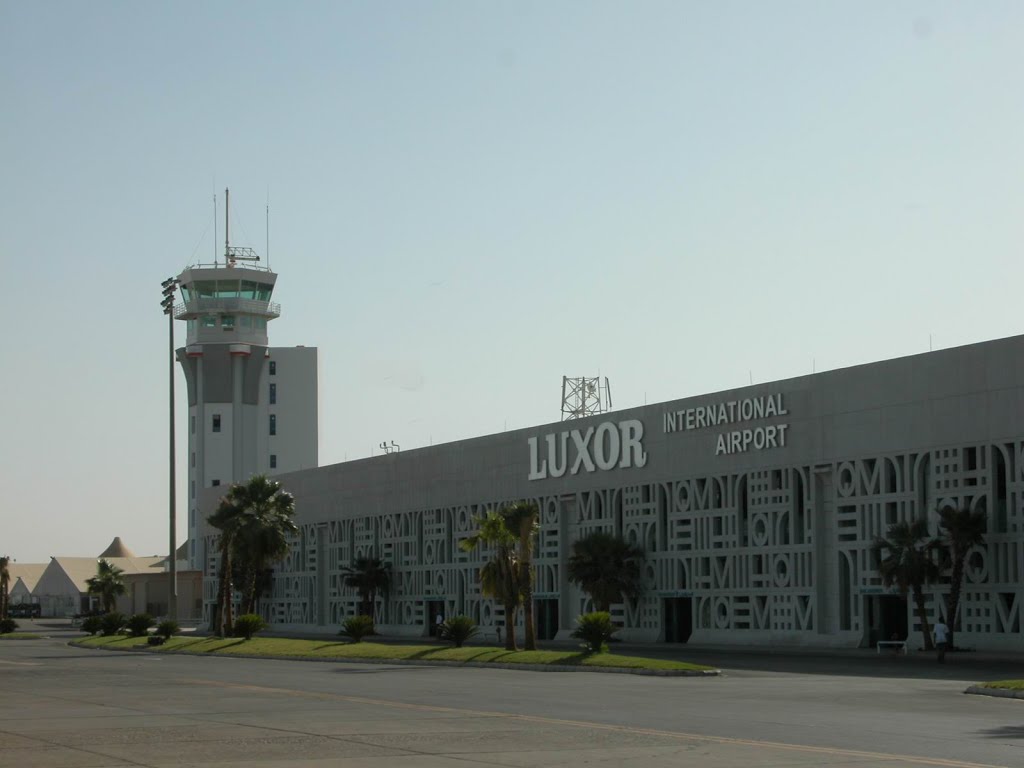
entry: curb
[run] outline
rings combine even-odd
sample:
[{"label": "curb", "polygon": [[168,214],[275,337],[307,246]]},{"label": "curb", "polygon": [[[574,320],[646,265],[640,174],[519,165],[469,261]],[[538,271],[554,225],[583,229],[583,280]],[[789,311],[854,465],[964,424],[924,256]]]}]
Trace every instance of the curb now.
[{"label": "curb", "polygon": [[994,697],[1020,699],[1024,700],[1024,690],[1005,689],[988,687],[980,685],[972,685],[963,692],[966,694],[980,695]]},{"label": "curb", "polygon": [[576,665],[555,665],[503,663],[499,662],[463,662],[447,660],[404,660],[344,658],[317,658],[297,656],[272,656],[240,653],[220,654],[201,653],[185,650],[152,650],[147,647],[125,648],[113,648],[102,646],[86,646],[71,640],[68,645],[88,650],[148,653],[160,655],[190,655],[199,657],[236,658],[259,660],[283,660],[324,663],[341,663],[372,664],[390,666],[426,666],[465,667],[547,672],[576,672],[628,674],[663,677],[713,677],[721,675],[721,670],[656,670],[619,667],[591,667]]}]

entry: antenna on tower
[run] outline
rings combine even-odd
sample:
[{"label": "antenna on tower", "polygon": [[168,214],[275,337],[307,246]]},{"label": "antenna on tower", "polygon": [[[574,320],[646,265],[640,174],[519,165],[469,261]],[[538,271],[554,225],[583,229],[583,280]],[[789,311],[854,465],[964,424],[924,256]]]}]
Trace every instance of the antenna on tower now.
[{"label": "antenna on tower", "polygon": [[267,189],[266,212],[266,244],[265,253],[267,261],[267,268],[270,269],[269,231],[269,185]]},{"label": "antenna on tower", "polygon": [[570,378],[563,375],[561,421],[581,418],[606,412],[612,408],[609,379],[597,377],[592,378],[582,377]]},{"label": "antenna on tower", "polygon": [[229,244],[229,191],[227,187],[225,190],[225,261],[228,262]]},{"label": "antenna on tower", "polygon": [[218,263],[217,244],[217,206],[216,195],[214,192],[213,197],[213,212],[214,234],[213,242],[214,260],[214,266],[216,267]]}]

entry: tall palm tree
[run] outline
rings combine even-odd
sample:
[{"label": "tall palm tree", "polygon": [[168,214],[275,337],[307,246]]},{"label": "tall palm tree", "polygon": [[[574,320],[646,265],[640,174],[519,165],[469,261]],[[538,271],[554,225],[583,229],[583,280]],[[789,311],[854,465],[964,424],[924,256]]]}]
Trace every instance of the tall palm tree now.
[{"label": "tall palm tree", "polygon": [[524,650],[536,650],[536,636],[534,618],[533,593],[534,578],[533,559],[534,544],[539,527],[539,508],[536,503],[522,501],[503,508],[498,511],[504,518],[508,529],[518,537],[517,554],[521,600],[524,616]]},{"label": "tall palm tree", "polygon": [[938,511],[940,519],[941,538],[952,567],[950,578],[950,592],[947,609],[949,631],[948,636],[948,646],[953,649],[955,626],[957,619],[966,559],[969,552],[973,547],[983,544],[987,525],[987,516],[983,507],[973,511],[968,507],[957,508],[947,506]]},{"label": "tall palm tree", "polygon": [[240,511],[239,525],[233,540],[234,554],[243,574],[242,584],[243,596],[242,606],[245,613],[254,613],[256,606],[258,575],[266,571],[270,564],[281,560],[287,555],[290,547],[289,537],[297,533],[298,529],[293,520],[295,512],[294,497],[281,489],[281,484],[262,475],[255,475],[247,483],[233,485],[228,494],[229,499]]},{"label": "tall palm tree", "polygon": [[220,580],[214,624],[214,632],[223,637],[230,636],[232,631],[233,588],[232,583],[232,555],[235,539],[242,524],[242,510],[231,500],[230,495],[221,499],[216,511],[207,518],[209,524],[220,531],[218,546],[220,557]]},{"label": "tall palm tree", "polygon": [[0,557],[0,619],[6,619],[8,616],[9,590],[10,577],[9,566],[10,559],[7,555]]},{"label": "tall palm tree", "polygon": [[509,529],[507,517],[490,509],[483,518],[473,518],[478,531],[460,542],[460,548],[468,552],[480,545],[494,548],[493,555],[480,569],[481,590],[484,595],[498,600],[503,604],[505,611],[505,650],[517,651],[515,634],[516,614],[523,595],[520,578],[521,574],[516,551],[518,536]]},{"label": "tall palm tree", "polygon": [[358,556],[353,562],[351,566],[343,568],[345,586],[356,589],[360,598],[360,614],[369,616],[376,621],[375,611],[377,594],[380,594],[386,603],[392,583],[391,566],[375,556]]},{"label": "tall palm tree", "polygon": [[923,586],[939,579],[940,570],[935,561],[935,554],[942,548],[938,540],[930,537],[927,520],[919,518],[909,523],[901,521],[890,526],[886,537],[877,537],[872,545],[872,552],[878,561],[878,571],[885,586],[896,585],[904,597],[911,591],[923,634],[925,650],[934,650],[924,599]]},{"label": "tall palm tree", "polygon": [[105,613],[115,610],[117,597],[125,594],[126,588],[123,578],[123,570],[110,563],[105,559],[99,559],[97,569],[97,575],[86,580],[88,592],[99,596]]},{"label": "tall palm tree", "polygon": [[640,564],[644,556],[644,552],[621,537],[602,531],[595,531],[572,544],[573,554],[569,557],[567,574],[570,581],[576,584],[593,598],[596,610],[609,612],[611,604],[638,597],[642,586]]}]

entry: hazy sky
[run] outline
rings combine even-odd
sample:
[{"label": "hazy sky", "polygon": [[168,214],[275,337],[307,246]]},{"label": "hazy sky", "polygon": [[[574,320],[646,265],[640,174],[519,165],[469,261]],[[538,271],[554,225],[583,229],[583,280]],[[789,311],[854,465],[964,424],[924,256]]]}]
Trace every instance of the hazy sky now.
[{"label": "hazy sky", "polygon": [[[760,2],[30,3],[0,0],[0,254],[7,288],[0,309],[3,328],[0,550],[23,562],[98,553],[118,534],[140,555],[166,552],[167,337],[158,283],[194,261],[214,257],[212,196],[231,186],[233,244],[264,250],[264,210],[270,190],[271,254],[283,316],[270,325],[271,344],[318,346],[321,357],[321,464],[365,457],[384,439],[406,449],[559,420],[562,375],[608,375],[616,408],[659,401],[893,357],[941,348],[1021,333],[1022,235],[1024,231],[1024,4],[1017,2]],[[183,409],[178,449],[186,456]]]}]

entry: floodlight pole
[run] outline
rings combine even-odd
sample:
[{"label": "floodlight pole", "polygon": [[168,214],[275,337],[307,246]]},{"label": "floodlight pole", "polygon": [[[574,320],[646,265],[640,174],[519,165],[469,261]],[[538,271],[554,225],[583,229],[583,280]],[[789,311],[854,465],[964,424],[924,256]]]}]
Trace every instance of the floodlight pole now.
[{"label": "floodlight pole", "polygon": [[167,618],[172,621],[177,621],[178,614],[177,609],[176,520],[176,473],[175,450],[175,420],[174,416],[175,396],[174,371],[174,295],[178,282],[175,278],[169,278],[162,283],[164,297],[162,304],[169,321],[169,532],[169,573]]}]

